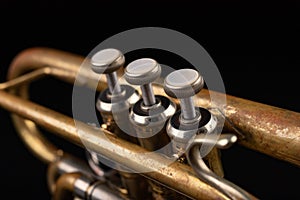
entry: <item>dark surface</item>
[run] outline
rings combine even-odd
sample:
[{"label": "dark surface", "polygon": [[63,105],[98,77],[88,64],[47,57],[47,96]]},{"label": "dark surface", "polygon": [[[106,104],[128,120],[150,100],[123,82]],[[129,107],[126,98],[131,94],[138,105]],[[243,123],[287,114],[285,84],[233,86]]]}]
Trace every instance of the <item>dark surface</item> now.
[{"label": "dark surface", "polygon": [[198,124],[192,126],[189,124],[180,123],[181,112],[180,110],[178,111],[172,116],[170,121],[173,128],[180,130],[194,130],[198,128],[201,129],[196,133],[198,134],[203,133],[207,133],[207,131],[205,132],[203,131],[208,129],[203,129],[204,126],[208,127],[208,123],[210,122],[212,116],[209,110],[200,107],[196,110],[201,113],[201,119]]},{"label": "dark surface", "polygon": [[148,116],[157,115],[163,112],[169,108],[171,104],[171,102],[167,97],[159,95],[157,95],[156,98],[156,104],[160,103],[161,107],[158,107],[158,109],[151,109],[147,110],[143,109],[144,103],[143,104],[143,99],[141,99],[135,103],[133,107],[132,108],[133,113],[134,113],[139,116]]},{"label": "dark surface", "polygon": [[[161,1],[125,2],[121,3],[106,1],[82,1],[86,3],[77,3],[69,1],[24,1],[9,0],[1,2],[0,9],[0,82],[5,81],[7,69],[14,56],[22,50],[33,46],[46,46],[76,53],[86,55],[99,43],[112,35],[128,29],[146,26],[156,26],[170,28],[181,32],[198,41],[208,52],[219,68],[228,94],[300,112],[299,95],[299,76],[297,72],[300,65],[299,50],[299,3],[291,2],[266,4],[241,1],[220,2],[214,1],[209,4],[198,4],[191,2]],[[300,179],[300,169],[289,164],[235,145],[231,149],[222,151],[226,178],[262,199],[300,199],[298,184],[294,183]],[[51,199],[46,185],[46,166],[30,154],[18,137],[7,112],[0,108],[1,142],[1,187],[2,195],[15,199],[22,197],[26,199]],[[72,86],[60,82],[52,79],[47,79],[34,84],[31,91],[34,101],[71,115],[71,104]],[[133,53],[126,55],[129,61],[144,55],[152,56],[160,62],[179,64],[180,59],[169,56],[154,54],[150,51]],[[84,155],[79,149],[56,138],[51,138],[65,148],[75,152],[80,155]],[[118,15],[114,19],[111,15]]]}]

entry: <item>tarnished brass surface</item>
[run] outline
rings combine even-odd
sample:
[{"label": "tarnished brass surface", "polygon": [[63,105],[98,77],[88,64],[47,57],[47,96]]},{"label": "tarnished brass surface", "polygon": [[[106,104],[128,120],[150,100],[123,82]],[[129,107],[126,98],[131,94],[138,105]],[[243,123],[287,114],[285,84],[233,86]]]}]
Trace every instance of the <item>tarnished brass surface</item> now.
[{"label": "tarnished brass surface", "polygon": [[[154,153],[148,154],[146,150],[141,147],[125,141],[113,136],[113,135],[105,130],[101,130],[107,134],[100,134],[99,130],[66,116],[59,113],[26,100],[21,99],[4,91],[0,91],[0,102],[0,106],[5,108],[9,111],[21,116],[27,118],[63,138],[71,142],[80,146],[87,146],[90,150],[110,158],[115,161],[135,171],[150,171],[152,172],[141,174],[153,180],[159,180],[159,182],[170,188],[182,193],[195,199],[229,199],[222,194],[222,193],[198,179],[189,166],[175,162],[168,166],[168,160],[164,157]],[[79,137],[78,130],[74,123],[81,128],[80,133],[81,137]]]},{"label": "tarnished brass surface", "polygon": [[[286,161],[295,165],[300,166],[300,113],[252,101],[204,89],[195,96],[195,105],[207,108],[215,107],[211,103],[210,95],[217,99],[222,99],[226,98],[226,104],[222,110],[226,120],[224,126],[225,131],[235,133],[239,136],[238,143],[241,145],[251,149],[265,154],[278,159]],[[155,84],[154,89],[155,94],[165,94],[162,88],[156,85]],[[176,98],[172,100],[176,102]]]},{"label": "tarnished brass surface", "polygon": [[[73,119],[51,110],[25,100],[28,96],[27,88],[30,81],[49,75],[73,84],[80,66],[85,59],[81,56],[46,48],[37,48],[27,50],[18,55],[12,63],[8,75],[8,82],[0,84],[0,106],[12,112],[12,118],[21,138],[32,152],[44,162],[53,162],[64,153],[47,140],[38,129],[35,123],[66,139],[80,146],[87,146],[94,151],[108,157],[133,170],[149,170],[154,172],[142,174],[148,178],[159,181],[166,186],[196,199],[227,199],[224,195],[216,189],[199,180],[188,166],[176,162],[166,167],[160,167],[167,162],[165,158],[156,154],[139,154],[146,153],[145,149],[114,137],[104,130],[105,136],[99,133],[99,131],[81,122],[75,122],[81,126],[81,136],[80,138]],[[291,163],[300,166],[300,113],[295,112],[223,94],[203,89],[195,98],[195,105],[212,109],[210,97],[214,94],[214,97],[226,98],[227,104],[220,110],[226,118],[225,130],[237,133],[239,144],[254,150]],[[91,87],[96,85],[99,91],[107,87],[103,75],[98,82],[98,76],[87,69],[81,71],[80,80],[77,85]],[[154,93],[160,95],[166,95],[160,86],[154,85]],[[113,148],[107,142],[106,137],[117,146]],[[25,74],[32,70],[36,71]],[[8,90],[9,94],[3,90]]]},{"label": "tarnished brass surface", "polygon": [[[239,137],[238,142],[242,145],[276,158],[287,161],[296,165],[300,166],[300,114],[295,112],[255,102],[227,95],[226,94],[227,105],[224,109],[224,114],[230,123],[225,124],[225,129],[236,132],[245,137]],[[77,72],[84,59],[83,57],[68,53],[51,49],[43,48],[28,49],[16,57],[10,68],[8,79],[16,78],[30,69],[35,69],[47,66],[58,70],[50,72],[50,74],[65,81],[73,83]],[[224,97],[224,94],[210,91],[203,89],[196,97],[195,105],[205,107],[210,107],[210,94],[219,95]],[[82,85],[94,84],[97,77],[87,71],[82,76],[85,80]],[[155,94],[166,95],[161,87],[154,86],[154,90]],[[103,77],[98,84],[98,91],[107,87]]]},{"label": "tarnished brass surface", "polygon": [[[244,146],[276,158],[282,160],[287,161],[295,165],[300,166],[300,113],[295,112],[259,103],[227,95],[226,94],[227,104],[224,109],[225,115],[228,120],[224,127],[229,131],[237,133],[239,137],[238,143]],[[207,105],[209,100],[208,98],[209,93],[207,90],[202,92],[198,96],[197,103]],[[220,94],[214,93],[218,95],[223,95],[225,94]]]}]

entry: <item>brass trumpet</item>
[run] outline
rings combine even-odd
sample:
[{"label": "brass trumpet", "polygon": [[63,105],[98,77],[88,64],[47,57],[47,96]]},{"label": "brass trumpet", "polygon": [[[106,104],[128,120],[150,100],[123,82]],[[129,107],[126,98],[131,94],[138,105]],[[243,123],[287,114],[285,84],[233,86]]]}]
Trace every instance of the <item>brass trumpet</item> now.
[{"label": "brass trumpet", "polygon": [[[45,48],[33,48],[21,52],[13,61],[9,69],[7,82],[0,84],[0,106],[12,113],[12,119],[21,139],[34,155],[49,165],[48,174],[48,185],[55,199],[140,199],[142,194],[147,199],[173,199],[174,196],[165,196],[156,191],[162,189],[162,192],[176,194],[181,199],[258,199],[236,185],[222,178],[222,172],[218,176],[218,171],[207,167],[199,154],[199,147],[210,138],[202,138],[201,134],[196,136],[183,157],[178,158],[176,162],[170,163],[167,157],[157,153],[149,154],[147,146],[143,146],[120,137],[109,128],[110,124],[104,124],[99,128],[90,125],[29,101],[28,89],[30,82],[46,76],[52,76],[60,80],[73,84],[78,75],[79,68],[84,61],[84,57],[61,51]],[[300,114],[295,112],[203,89],[195,97],[195,105],[204,108],[211,108],[210,94],[226,99],[227,103],[223,113],[218,113],[226,119],[223,132],[232,134],[221,134],[216,143],[216,147],[226,147],[237,138],[238,144],[262,153],[298,166],[300,165]],[[106,171],[96,165],[97,174],[90,165],[58,148],[47,140],[43,133],[39,131],[38,126],[43,128],[60,137],[83,148],[88,147],[89,151],[107,158],[133,172],[143,171],[146,173],[123,173],[113,169]],[[77,87],[93,87],[96,83],[98,92],[107,89],[107,81],[104,76],[99,77],[95,74],[84,70],[80,74],[82,81],[76,81]],[[179,105],[179,100],[172,97],[167,96],[162,86],[153,85],[153,92],[157,95],[166,96]],[[137,196],[133,191],[137,192],[143,183],[146,190]],[[123,74],[124,70],[120,69],[117,74]],[[99,130],[104,133],[99,135]],[[97,156],[90,159],[97,159]],[[155,196],[150,193],[157,193]]]}]

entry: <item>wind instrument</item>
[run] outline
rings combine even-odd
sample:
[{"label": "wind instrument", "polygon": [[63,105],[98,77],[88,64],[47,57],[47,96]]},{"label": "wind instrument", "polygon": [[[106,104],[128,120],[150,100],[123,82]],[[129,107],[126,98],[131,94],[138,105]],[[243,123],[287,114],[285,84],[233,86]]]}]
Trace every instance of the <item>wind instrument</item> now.
[{"label": "wind instrument", "polygon": [[[12,62],[7,77],[8,81],[0,84],[0,106],[12,113],[12,119],[20,138],[36,157],[49,165],[47,177],[49,187],[54,199],[170,199],[176,198],[187,199],[258,199],[246,191],[223,177],[222,166],[218,156],[220,149],[229,147],[234,143],[298,166],[300,165],[300,114],[295,112],[204,89],[202,77],[193,70],[175,71],[166,77],[164,87],[150,83],[159,75],[160,67],[156,61],[150,59],[138,60],[123,71],[124,58],[121,52],[110,49],[108,54],[101,52],[91,60],[91,68],[79,68],[86,61],[84,57],[57,50],[45,48],[33,48],[21,52]],[[47,76],[51,76],[79,87],[96,88],[99,93],[104,91],[115,96],[109,101],[98,99],[94,106],[101,112],[104,123],[99,127],[72,118],[30,101],[28,91],[31,82]],[[87,150],[87,158],[78,158],[57,147],[48,141],[38,127],[43,128],[58,136]],[[147,140],[148,137],[125,136],[121,128],[122,120],[133,125],[131,130],[135,135],[152,134],[156,127],[160,127],[160,132]],[[124,74],[128,82],[134,85],[139,85],[139,89],[128,88],[130,95],[127,99],[121,94],[125,87],[114,81]],[[210,97],[226,98],[227,103],[222,112],[214,112]],[[109,103],[125,106],[126,110],[131,110],[130,115],[124,116],[123,110],[115,116],[122,116],[115,119],[109,110]],[[226,121],[220,137],[215,137],[214,131],[217,130],[217,121],[222,118]],[[206,157],[201,156],[200,148],[206,145],[214,146]],[[153,152],[170,140],[172,140],[170,148],[163,151]],[[190,78],[189,82],[176,82],[180,76]],[[113,163],[114,168],[102,167],[107,163]],[[149,121],[157,123],[152,126],[144,125]],[[123,101],[119,101],[118,93],[122,97]],[[106,73],[104,77],[96,73]],[[141,65],[147,66],[141,69]],[[190,101],[193,95],[194,101]]]}]

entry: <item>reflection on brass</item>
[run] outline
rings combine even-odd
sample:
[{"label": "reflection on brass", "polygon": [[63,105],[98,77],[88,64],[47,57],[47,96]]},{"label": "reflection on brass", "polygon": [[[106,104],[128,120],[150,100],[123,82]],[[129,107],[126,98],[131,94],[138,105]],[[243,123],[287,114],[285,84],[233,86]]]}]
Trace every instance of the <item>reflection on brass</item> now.
[{"label": "reflection on brass", "polygon": [[[99,130],[86,124],[49,109],[36,104],[28,100],[28,88],[31,81],[47,76],[51,76],[67,82],[73,84],[77,75],[78,70],[84,59],[80,56],[56,50],[44,48],[33,48],[20,53],[11,64],[8,74],[8,82],[0,84],[0,106],[12,113],[12,119],[19,135],[25,144],[38,158],[47,163],[53,163],[63,156],[64,151],[48,141],[38,129],[37,125],[46,129],[60,137],[82,147],[87,147],[97,153],[107,157],[116,162],[134,171],[145,170],[152,172],[140,174],[146,178],[159,183],[192,199],[230,199],[215,187],[199,179],[190,166],[186,164],[175,162],[167,166],[168,158],[158,154],[146,154],[147,150],[135,144],[130,143],[115,136],[104,129],[100,129],[106,134],[99,134]],[[223,94],[203,89],[195,98],[195,105],[207,108],[214,108],[210,100],[210,96],[226,98],[227,104],[220,110],[220,114],[226,116],[224,131],[234,133],[238,136],[238,144],[295,165],[300,166],[300,114],[295,112]],[[98,82],[98,77],[86,70],[80,75],[81,81],[77,82],[79,86],[90,87],[97,84],[97,90],[101,91],[107,86],[103,76]],[[72,184],[78,175],[74,174],[58,180],[55,188],[54,197],[66,195],[66,191],[74,189]],[[153,85],[155,94],[166,96],[161,86]],[[113,147],[106,142],[108,138],[114,145]],[[176,98],[172,100],[178,104]],[[118,72],[122,74],[122,69]],[[221,175],[223,171],[219,170]],[[78,132],[80,131],[80,138]]]},{"label": "reflection on brass", "polygon": [[[22,99],[1,90],[0,94],[3,98],[0,99],[0,105],[9,111],[21,116],[29,119],[57,135],[73,143],[83,147],[83,144],[95,152],[109,157],[113,160],[135,171],[153,171],[142,175],[158,181],[166,186],[182,193],[190,197],[197,199],[213,199],[220,198],[227,199],[222,193],[198,179],[192,171],[190,167],[176,162],[168,166],[168,160],[163,156],[156,154],[146,154],[147,151],[141,147],[122,140],[116,137],[104,130],[105,136],[103,134],[99,134],[99,130],[76,120],[76,124],[82,128],[80,137],[74,123],[74,119],[71,118],[49,109],[33,103],[27,100]],[[116,145],[113,146],[106,142],[107,138]],[[160,168],[164,165],[168,167]]]}]

